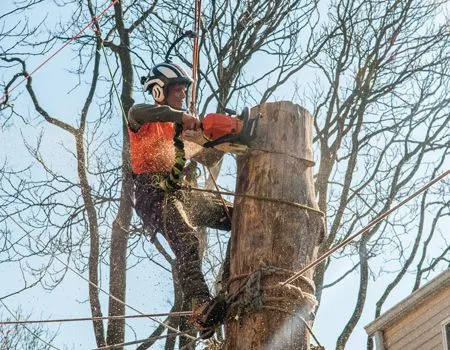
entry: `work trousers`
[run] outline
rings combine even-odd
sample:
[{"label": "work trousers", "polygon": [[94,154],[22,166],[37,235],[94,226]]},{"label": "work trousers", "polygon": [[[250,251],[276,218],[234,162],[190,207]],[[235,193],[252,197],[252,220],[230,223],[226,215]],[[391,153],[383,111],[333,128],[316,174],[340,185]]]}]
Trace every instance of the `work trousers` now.
[{"label": "work trousers", "polygon": [[[185,301],[200,303],[210,300],[210,294],[202,270],[201,258],[199,252],[199,241],[196,226],[206,227],[230,231],[231,223],[220,199],[213,194],[179,190],[170,192],[166,192],[154,184],[154,174],[140,174],[134,176],[135,192],[135,210],[142,220],[145,228],[152,235],[157,232],[162,233],[169,244],[176,258],[175,264]],[[230,216],[232,212],[232,203],[227,203]]]}]

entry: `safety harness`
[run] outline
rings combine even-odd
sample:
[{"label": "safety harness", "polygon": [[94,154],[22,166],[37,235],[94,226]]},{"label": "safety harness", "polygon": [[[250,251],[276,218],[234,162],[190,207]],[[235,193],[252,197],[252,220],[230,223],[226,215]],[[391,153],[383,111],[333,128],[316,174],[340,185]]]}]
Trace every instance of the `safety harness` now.
[{"label": "safety harness", "polygon": [[172,191],[179,190],[182,186],[184,174],[183,170],[186,164],[185,152],[184,148],[184,144],[181,138],[182,134],[183,128],[182,124],[175,124],[175,130],[173,139],[175,150],[175,161],[169,175],[166,179],[164,183],[164,190],[168,191]]}]

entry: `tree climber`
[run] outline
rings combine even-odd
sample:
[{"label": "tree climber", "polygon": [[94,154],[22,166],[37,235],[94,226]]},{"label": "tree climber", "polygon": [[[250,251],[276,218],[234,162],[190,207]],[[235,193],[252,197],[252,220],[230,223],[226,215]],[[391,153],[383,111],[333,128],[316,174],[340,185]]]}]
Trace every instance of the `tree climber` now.
[{"label": "tree climber", "polygon": [[[155,66],[146,77],[141,78],[144,90],[152,95],[156,104],[136,104],[130,108],[128,115],[131,161],[135,193],[135,210],[152,237],[157,232],[162,233],[169,244],[176,258],[175,266],[183,293],[184,300],[196,305],[197,310],[211,308],[212,303],[210,293],[202,272],[196,226],[206,227],[230,231],[231,224],[220,200],[210,193],[186,192],[181,189],[182,179],[186,161],[182,136],[183,130],[199,130],[201,126],[200,121],[195,116],[188,113],[183,107],[192,80],[183,68],[171,62],[165,62]],[[210,328],[203,330],[202,336],[205,338],[213,335],[214,331]],[[213,307],[215,311],[224,310]],[[228,209],[231,213],[231,203]]]}]

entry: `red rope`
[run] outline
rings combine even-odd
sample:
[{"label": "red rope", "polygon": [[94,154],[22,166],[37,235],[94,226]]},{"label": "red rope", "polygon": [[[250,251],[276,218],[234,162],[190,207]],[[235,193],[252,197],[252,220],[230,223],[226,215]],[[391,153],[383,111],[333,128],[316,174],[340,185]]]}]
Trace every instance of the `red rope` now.
[{"label": "red rope", "polygon": [[41,68],[46,64],[66,47],[75,40],[90,27],[104,15],[111,7],[121,0],[112,0],[108,7],[103,10],[98,16],[94,16],[92,20],[79,32],[75,35],[61,47],[52,54],[39,65],[30,73],[24,72],[24,78],[10,89],[4,92],[0,100],[0,104],[6,100],[6,96],[14,90]]}]

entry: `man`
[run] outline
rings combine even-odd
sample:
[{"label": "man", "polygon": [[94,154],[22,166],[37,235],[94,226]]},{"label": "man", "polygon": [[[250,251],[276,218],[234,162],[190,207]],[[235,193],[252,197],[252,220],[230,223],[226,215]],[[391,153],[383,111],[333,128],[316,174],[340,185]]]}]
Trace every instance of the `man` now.
[{"label": "man", "polygon": [[211,297],[201,269],[201,261],[196,226],[210,227],[225,230],[231,230],[231,223],[220,201],[212,195],[181,191],[182,172],[185,165],[184,146],[181,136],[181,130],[200,130],[200,121],[182,109],[192,80],[180,66],[172,63],[163,63],[155,66],[147,77],[141,79],[145,90],[152,94],[157,105],[138,104],[131,107],[128,114],[131,162],[135,187],[135,210],[142,220],[145,228],[153,235],[158,231],[164,235],[176,257],[175,266],[183,293],[184,298],[189,304],[204,307],[210,302]]}]

